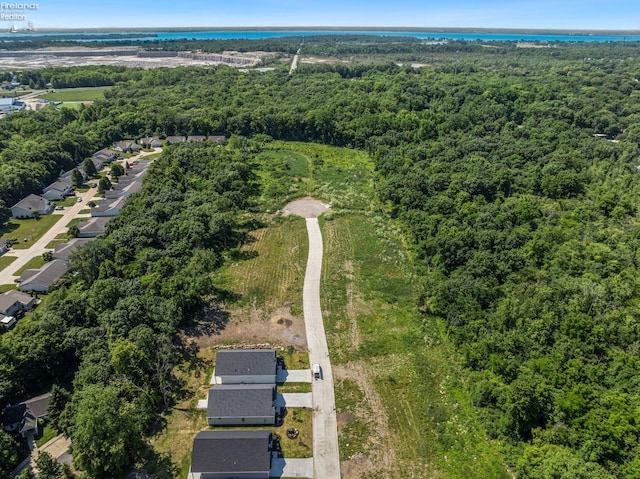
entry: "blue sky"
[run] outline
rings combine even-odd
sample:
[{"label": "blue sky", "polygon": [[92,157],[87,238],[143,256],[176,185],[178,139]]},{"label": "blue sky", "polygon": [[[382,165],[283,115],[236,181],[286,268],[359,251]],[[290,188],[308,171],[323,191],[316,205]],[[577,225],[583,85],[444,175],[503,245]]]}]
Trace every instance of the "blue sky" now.
[{"label": "blue sky", "polygon": [[[368,0],[224,0],[113,0],[104,2],[81,0],[37,0],[38,10],[24,12],[37,28],[51,27],[62,28],[116,27],[273,26],[380,26],[534,28],[575,29],[640,29],[640,0],[529,0],[508,2],[504,0]],[[4,0],[8,3],[29,0]],[[8,13],[6,9],[0,13]]]}]

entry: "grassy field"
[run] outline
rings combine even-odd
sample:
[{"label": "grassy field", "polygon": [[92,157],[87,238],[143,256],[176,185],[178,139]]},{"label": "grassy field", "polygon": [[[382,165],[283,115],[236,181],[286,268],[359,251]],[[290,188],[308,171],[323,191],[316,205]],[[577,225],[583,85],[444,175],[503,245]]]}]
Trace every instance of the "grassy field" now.
[{"label": "grassy field", "polygon": [[18,242],[12,246],[16,249],[26,249],[30,247],[52,227],[62,216],[60,215],[45,215],[37,219],[12,219],[0,228],[0,239],[12,239]]},{"label": "grassy field", "polygon": [[[273,142],[259,157],[259,177],[264,189],[261,206],[274,212],[294,197],[310,195],[332,204],[332,210],[321,219],[325,253],[321,286],[322,307],[333,366],[343,478],[509,478],[499,447],[488,440],[476,417],[463,373],[436,320],[425,319],[416,308],[416,280],[402,233],[374,200],[373,165],[363,152],[311,144]],[[290,301],[294,314],[301,314],[301,294],[307,251],[306,229],[303,220],[266,216],[264,226],[254,231],[216,279],[216,286],[229,294],[224,306],[227,310],[252,312],[273,310]],[[204,398],[212,360],[210,349],[201,351],[204,376],[191,378],[188,399],[166,417],[167,427],[152,443],[159,455],[170,456],[185,478],[188,467],[191,440],[204,423],[202,414],[192,410],[198,398]],[[298,352],[290,352],[294,355],[286,360],[290,368],[308,367]],[[304,446],[288,449],[284,438],[285,457],[305,457]],[[282,385],[283,392],[307,392],[309,384]],[[303,415],[311,411],[297,411],[287,419],[311,427]],[[310,447],[310,438],[300,441]]]},{"label": "grassy field", "polygon": [[97,87],[95,88],[82,88],[60,89],[52,93],[45,93],[39,97],[50,101],[73,102],[93,101],[97,100],[104,99],[104,92],[112,87]]},{"label": "grassy field", "polygon": [[25,271],[29,269],[38,269],[42,267],[46,263],[42,256],[36,256],[30,260],[21,268],[16,271],[15,276],[20,276]]},{"label": "grassy field", "polygon": [[2,293],[8,291],[17,289],[15,284],[2,284],[4,285],[0,285],[0,293]]},{"label": "grassy field", "polygon": [[0,256],[0,271],[1,271],[6,267],[12,263],[17,259],[16,257],[4,256]]},{"label": "grassy field", "polygon": [[234,308],[250,308],[271,311],[280,306],[285,302],[291,302],[293,313],[302,311],[302,285],[304,278],[304,269],[308,252],[307,235],[304,221],[299,218],[277,218],[267,227],[254,231],[235,259],[218,274],[217,286],[232,292],[236,295],[237,301],[230,301],[228,306]]}]

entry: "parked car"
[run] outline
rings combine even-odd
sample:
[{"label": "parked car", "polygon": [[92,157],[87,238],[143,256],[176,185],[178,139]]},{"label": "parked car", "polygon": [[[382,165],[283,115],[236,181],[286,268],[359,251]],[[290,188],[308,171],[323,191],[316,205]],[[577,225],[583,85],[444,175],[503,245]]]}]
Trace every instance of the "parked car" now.
[{"label": "parked car", "polygon": [[57,206],[56,205],[55,210],[61,211],[59,210],[64,210],[64,206]]},{"label": "parked car", "polygon": [[82,198],[78,197],[77,200],[78,203],[82,202]]},{"label": "parked car", "polygon": [[315,381],[316,380],[322,379],[322,371],[320,365],[316,363],[315,362],[312,366],[312,370],[314,377]]}]

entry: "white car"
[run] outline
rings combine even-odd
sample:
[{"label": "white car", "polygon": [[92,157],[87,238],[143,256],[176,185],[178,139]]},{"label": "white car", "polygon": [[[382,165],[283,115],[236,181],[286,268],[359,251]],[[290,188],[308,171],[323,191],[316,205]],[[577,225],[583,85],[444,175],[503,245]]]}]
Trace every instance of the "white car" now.
[{"label": "white car", "polygon": [[82,198],[78,197],[77,200],[78,203],[82,202]]},{"label": "white car", "polygon": [[322,371],[320,365],[316,363],[315,362],[312,366],[312,370],[314,377],[315,381],[316,380],[322,379]]}]

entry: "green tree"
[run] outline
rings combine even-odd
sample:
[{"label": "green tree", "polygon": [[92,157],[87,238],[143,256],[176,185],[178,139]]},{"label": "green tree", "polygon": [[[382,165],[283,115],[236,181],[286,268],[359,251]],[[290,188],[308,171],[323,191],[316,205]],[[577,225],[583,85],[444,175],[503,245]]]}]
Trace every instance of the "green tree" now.
[{"label": "green tree", "polygon": [[97,192],[100,194],[104,193],[106,191],[111,189],[112,185],[110,181],[107,177],[103,177],[99,180],[98,184],[98,188]]},{"label": "green tree", "polygon": [[86,174],[90,177],[92,177],[97,174],[97,170],[94,163],[93,162],[90,158],[86,158],[83,163],[83,167]]},{"label": "green tree", "polygon": [[9,474],[18,463],[18,445],[12,436],[0,429],[0,477],[9,477]]},{"label": "green tree", "polygon": [[78,467],[86,471],[89,475],[98,479],[122,475],[139,454],[142,447],[142,432],[136,404],[123,398],[119,389],[112,385],[106,386],[96,384],[85,387],[81,392],[71,436],[74,461]]},{"label": "green tree", "polygon": [[56,461],[50,453],[43,451],[38,456],[36,460],[36,468],[38,472],[37,477],[40,479],[59,479],[63,476],[62,468],[61,464]]},{"label": "green tree", "polygon": [[84,179],[82,173],[76,168],[74,168],[72,172],[72,181],[74,186],[78,188],[82,186],[84,182]]},{"label": "green tree", "polygon": [[125,174],[125,170],[124,169],[120,163],[113,163],[111,167],[110,173],[112,177],[113,178],[117,178]]}]

